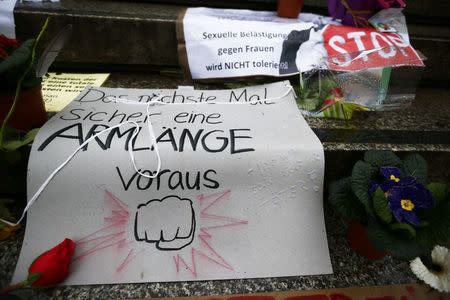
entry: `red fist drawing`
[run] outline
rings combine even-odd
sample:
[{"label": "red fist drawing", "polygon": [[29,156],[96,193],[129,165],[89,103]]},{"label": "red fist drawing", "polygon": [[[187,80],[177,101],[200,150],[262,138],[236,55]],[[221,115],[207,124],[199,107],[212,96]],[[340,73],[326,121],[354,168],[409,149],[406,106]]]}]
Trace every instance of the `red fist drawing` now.
[{"label": "red fist drawing", "polygon": [[180,198],[176,196],[168,196],[160,200],[158,199],[153,199],[143,204],[138,205],[135,217],[134,230],[135,239],[138,241],[144,241],[148,243],[155,243],[157,249],[164,251],[179,250],[192,243],[194,236],[196,223],[195,218],[195,214],[191,200],[184,198]]}]

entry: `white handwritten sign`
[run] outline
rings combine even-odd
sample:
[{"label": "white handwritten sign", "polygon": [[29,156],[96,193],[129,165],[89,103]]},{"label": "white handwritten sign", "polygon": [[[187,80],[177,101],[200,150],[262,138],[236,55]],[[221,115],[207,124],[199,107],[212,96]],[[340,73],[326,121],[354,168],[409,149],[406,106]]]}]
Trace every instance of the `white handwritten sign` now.
[{"label": "white handwritten sign", "polygon": [[[28,194],[30,198],[46,178],[70,153],[97,132],[122,122],[133,121],[143,129],[133,138],[134,127],[129,124],[105,133],[92,141],[64,168],[45,190],[28,214],[25,238],[14,279],[25,278],[28,266],[37,255],[67,237],[74,239],[77,246],[71,275],[66,284],[175,281],[305,275],[332,273],[324,225],[322,199],[324,158],[322,146],[297,109],[288,81],[243,89],[210,91],[192,90],[153,90],[89,88],[42,127],[34,142],[29,163]],[[149,146],[146,106],[111,101],[110,95],[144,103],[163,93],[162,101],[176,105],[154,105],[150,107],[150,115],[163,165],[156,179],[147,178],[134,169],[127,152],[129,146],[133,148],[138,170],[145,175],[155,174],[157,163],[155,149]],[[284,95],[281,99],[269,100]]]},{"label": "white handwritten sign", "polygon": [[225,9],[189,8],[186,12],[183,22],[184,38],[190,71],[193,79],[231,77],[261,75],[277,76],[290,75],[303,71],[307,71],[323,63],[326,57],[321,31],[324,25],[332,23],[331,18],[307,13],[300,14],[299,19],[289,19],[276,17],[276,12]]}]

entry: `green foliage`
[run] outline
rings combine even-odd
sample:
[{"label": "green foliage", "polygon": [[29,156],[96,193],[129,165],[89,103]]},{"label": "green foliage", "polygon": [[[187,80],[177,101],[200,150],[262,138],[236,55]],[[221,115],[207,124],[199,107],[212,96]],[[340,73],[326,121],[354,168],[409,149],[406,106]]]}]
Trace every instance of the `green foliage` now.
[{"label": "green foliage", "polygon": [[423,184],[426,184],[427,178],[427,167],[428,169],[427,163],[423,157],[418,154],[410,154],[403,159],[403,167],[404,175],[406,176],[410,176],[414,177],[420,182]]},{"label": "green foliage", "polygon": [[403,259],[409,260],[422,255],[428,252],[428,248],[424,247],[415,241],[414,239],[406,238],[399,234],[394,231],[390,231],[382,225],[375,221],[370,221],[367,227],[368,238],[376,248],[382,251],[385,251],[396,257]]},{"label": "green foliage", "polygon": [[356,162],[352,170],[351,176],[334,182],[330,185],[329,203],[346,219],[356,219],[367,225],[368,238],[378,250],[385,251],[398,258],[409,259],[428,253],[436,245],[441,245],[450,248],[450,193],[448,185],[441,183],[431,183],[427,186],[435,201],[434,206],[429,209],[418,209],[416,213],[420,220],[419,226],[396,221],[390,208],[384,191],[379,187],[370,195],[369,190],[372,182],[383,183],[385,179],[380,174],[380,167],[395,167],[399,168],[403,176],[412,176],[419,182],[426,184],[427,174],[427,163],[420,155],[414,154],[408,155],[402,160],[396,155],[389,151],[367,151],[364,156],[364,160]]},{"label": "green foliage", "polygon": [[400,167],[402,163],[399,157],[392,152],[390,151],[372,150],[370,150],[365,152],[364,157],[364,161],[370,164],[377,169],[384,166]]},{"label": "green foliage", "polygon": [[435,206],[439,203],[444,201],[447,194],[447,187],[445,184],[441,183],[431,183],[427,185],[427,187],[432,194],[433,198],[435,201]]},{"label": "green foliage", "polygon": [[[17,83],[23,74],[24,74],[31,62],[35,42],[34,38],[26,41],[17,49],[13,53],[0,63],[0,77],[1,87],[7,90],[12,90],[16,88]],[[31,66],[31,70],[27,73],[23,80],[22,87],[25,88],[29,88],[37,85],[41,83],[41,78],[38,78],[35,74],[35,62]]]},{"label": "green foliage", "polygon": [[13,151],[18,149],[23,146],[27,145],[33,141],[36,135],[40,128],[36,128],[31,130],[24,135],[19,133],[13,129],[9,128],[8,130],[8,134],[4,137],[4,140],[2,145],[2,149],[8,151]]},{"label": "green foliage", "polygon": [[354,166],[352,171],[351,180],[351,184],[352,190],[355,195],[358,199],[365,207],[366,211],[369,215],[374,215],[372,207],[368,190],[369,184],[372,178],[375,174],[377,170],[367,163],[362,161],[358,161]]},{"label": "green foliage", "polygon": [[446,246],[444,247],[450,248],[450,202],[447,198],[446,200],[441,202],[435,207],[427,214],[427,221],[429,225],[425,227],[421,228],[417,230],[417,240],[421,245],[427,246],[431,248],[436,245]]},{"label": "green foliage", "polygon": [[367,108],[363,106],[358,104],[340,101],[322,110],[323,115],[328,118],[343,119],[348,120],[352,118],[354,112],[357,111],[365,111],[369,110]]},{"label": "green foliage", "polygon": [[297,100],[299,107],[302,109],[310,111],[316,111],[321,107],[323,102],[330,93],[332,89],[338,87],[337,83],[332,79],[334,78],[323,71],[319,70],[314,73],[299,73],[299,85],[296,89],[298,97]]},{"label": "green foliage", "polygon": [[416,236],[416,230],[410,225],[406,223],[400,222],[402,223],[395,223],[390,225],[389,227],[391,230],[399,232],[404,237],[412,239],[413,238]]},{"label": "green foliage", "polygon": [[329,201],[332,206],[345,218],[349,220],[354,220],[363,221],[365,217],[365,213],[364,208],[361,204],[352,193],[351,184],[351,179],[352,178],[348,177],[331,183],[329,189]]},{"label": "green foliage", "polygon": [[[47,18],[36,39],[29,42],[28,41],[22,44],[26,46],[23,51],[21,47],[7,58],[13,58],[13,61],[8,63],[8,59],[2,62],[2,64],[6,62],[6,66],[2,70],[7,73],[11,70],[14,70],[16,66],[20,65],[25,60],[24,69],[20,73],[19,77],[14,81],[15,85],[15,92],[13,102],[11,108],[4,118],[0,130],[0,150],[9,150],[4,148],[5,137],[7,134],[7,125],[11,117],[15,110],[21,90],[29,84],[28,78],[36,77],[36,48],[43,35],[47,28],[50,19]],[[13,150],[22,142],[20,141],[8,146]],[[29,54],[29,59],[24,58]],[[27,47],[29,47],[29,52],[27,51]],[[16,52],[20,53],[15,56]],[[5,78],[9,80],[7,75]],[[31,136],[35,137],[31,134],[27,139]]]},{"label": "green foliage", "polygon": [[26,41],[17,49],[13,53],[0,63],[0,74],[3,74],[9,71],[13,71],[17,69],[23,72],[23,71],[31,58],[32,48],[35,41],[34,38]]},{"label": "green foliage", "polygon": [[381,189],[382,188],[378,188],[375,192],[373,196],[373,204],[374,210],[376,214],[382,221],[386,223],[390,223],[392,221],[393,217],[391,212],[388,206],[386,197],[384,193]]},{"label": "green foliage", "polygon": [[[0,190],[2,194],[12,196],[22,193],[26,190],[26,182],[27,166],[26,159],[21,148],[31,142],[37,133],[38,129],[31,130],[27,133],[23,133],[8,127],[8,123],[16,108],[20,94],[23,89],[29,88],[40,84],[41,78],[36,77],[36,48],[39,41],[47,28],[49,19],[47,19],[44,24],[37,38],[25,41],[20,47],[13,52],[7,58],[0,62],[0,88],[6,91],[14,91],[14,96],[12,105],[8,112],[1,122],[0,135]],[[0,218],[13,220],[11,213],[6,206],[14,200],[8,198],[4,199],[0,199]]]}]

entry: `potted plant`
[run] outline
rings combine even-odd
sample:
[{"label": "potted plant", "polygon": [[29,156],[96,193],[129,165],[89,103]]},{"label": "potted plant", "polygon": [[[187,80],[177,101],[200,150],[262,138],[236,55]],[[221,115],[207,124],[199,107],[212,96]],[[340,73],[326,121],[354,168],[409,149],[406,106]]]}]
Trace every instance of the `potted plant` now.
[{"label": "potted plant", "polygon": [[[32,142],[40,126],[48,119],[41,92],[41,85],[42,77],[56,57],[71,30],[71,25],[67,26],[54,37],[49,43],[38,60],[36,56],[36,49],[48,26],[49,20],[47,18],[36,39],[30,39],[20,44],[17,40],[0,35],[0,163],[0,213],[0,217],[13,221],[13,215],[7,207],[12,205],[18,207],[16,199],[25,199],[28,149],[24,146]],[[0,221],[0,240],[12,234],[16,228],[12,228]]]},{"label": "potted plant", "polygon": [[[36,75],[36,47],[48,24],[47,20],[37,38],[27,40],[20,45],[17,40],[0,35],[0,163],[0,174],[2,179],[0,183],[0,217],[13,220],[13,216],[8,206],[15,203],[17,198],[24,194],[26,185],[26,159],[23,159],[27,152],[20,148],[32,141],[37,131],[32,129],[43,124],[47,118],[41,92],[41,78]],[[17,229],[0,222],[0,238],[5,239]]]},{"label": "potted plant", "polygon": [[297,103],[303,114],[316,117],[322,117],[348,120],[352,118],[355,112],[368,111],[368,107],[347,100],[341,87],[335,78],[335,74],[330,71],[326,71],[318,69],[303,73],[299,72],[299,85],[295,89],[297,93]]},{"label": "potted plant", "polygon": [[41,78],[36,75],[36,47],[47,25],[46,23],[37,39],[31,39],[27,40],[20,45],[16,39],[9,39],[3,35],[0,35],[0,120],[2,123],[2,129],[1,133],[3,138],[4,131],[6,126],[25,131],[41,126],[46,120],[46,114],[41,92]]},{"label": "potted plant", "polygon": [[[331,184],[329,190],[329,202],[340,214],[350,222],[348,235],[349,245],[360,254],[372,259],[381,257],[383,253],[388,253],[395,257],[408,260],[427,254],[437,245],[449,248],[450,238],[450,207],[449,186],[445,183],[427,182],[427,163],[419,154],[411,154],[401,159],[391,151],[369,151],[364,154],[364,159],[357,162],[353,167],[351,176],[336,181]],[[361,242],[366,234],[369,245],[363,246]],[[379,253],[367,252],[367,249],[371,250],[376,249]]]},{"label": "potted plant", "polygon": [[290,18],[297,18],[303,6],[304,2],[304,0],[278,0],[277,3],[277,14],[279,17]]},{"label": "potted plant", "polygon": [[368,19],[380,10],[389,8],[394,7],[405,7],[406,5],[405,1],[401,0],[328,0],[328,12],[332,18],[342,20],[342,24],[345,25],[359,27],[369,27]]}]

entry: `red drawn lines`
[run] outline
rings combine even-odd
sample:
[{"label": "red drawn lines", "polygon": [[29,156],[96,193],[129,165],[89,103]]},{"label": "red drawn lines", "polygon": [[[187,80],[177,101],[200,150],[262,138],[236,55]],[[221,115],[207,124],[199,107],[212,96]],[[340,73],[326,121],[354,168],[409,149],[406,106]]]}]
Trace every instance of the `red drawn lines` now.
[{"label": "red drawn lines", "polygon": [[207,226],[201,226],[199,230],[198,236],[200,243],[198,248],[191,247],[191,265],[190,267],[179,253],[173,257],[177,273],[179,274],[182,266],[191,273],[193,277],[197,277],[198,273],[197,270],[198,258],[203,258],[212,263],[228,270],[233,271],[233,267],[225,259],[212,245],[212,239],[213,237],[210,231],[215,230],[225,229],[236,226],[244,225],[248,224],[248,221],[209,212],[221,203],[230,199],[231,190],[228,190],[224,192],[207,195],[201,195],[197,197],[200,207],[200,218],[201,222],[212,223]]},{"label": "red drawn lines", "polygon": [[116,270],[116,272],[119,272],[123,270],[128,264],[145,250],[146,249],[142,249],[135,254],[134,253],[135,249],[131,249],[128,254],[124,260],[119,266]]},{"label": "red drawn lines", "polygon": [[186,269],[195,277],[197,277],[197,271],[195,257],[194,252],[194,248],[191,248],[191,256],[192,266],[190,267],[179,254],[173,257],[177,273],[177,275],[180,271],[181,264],[183,264]]},{"label": "red drawn lines", "polygon": [[211,260],[215,262],[217,264],[227,269],[232,270],[233,270],[232,266],[209,244],[206,239],[210,239],[211,238],[210,234],[209,236],[204,236],[206,235],[199,234],[198,236],[200,240],[202,245],[208,249],[213,255],[215,257],[220,261],[215,260],[211,258]]},{"label": "red drawn lines", "polygon": [[105,199],[104,197],[105,206],[111,210],[111,216],[105,217],[104,220],[105,222],[120,223],[128,223],[130,215],[129,213],[128,206],[125,204],[113,194],[106,190],[105,191]]},{"label": "red drawn lines", "polygon": [[[178,274],[184,269],[191,273],[195,279],[198,275],[198,268],[199,260],[201,259],[209,263],[230,271],[234,270],[230,263],[217,250],[213,244],[213,236],[212,232],[231,228],[248,224],[248,221],[219,214],[211,211],[226,201],[230,201],[230,189],[224,192],[198,196],[198,200],[200,209],[199,218],[199,227],[197,235],[198,239],[198,246],[190,248],[190,266],[180,254],[173,255],[173,258],[177,274]],[[116,269],[117,273],[123,271],[133,260],[144,252],[145,248],[138,251],[132,247],[135,240],[127,240],[127,232],[130,219],[130,213],[127,205],[109,191],[105,190],[104,204],[109,213],[104,219],[104,227],[99,229],[77,241],[77,252],[74,260],[79,260],[92,254],[108,248],[117,247],[117,251],[122,250],[128,251],[120,263]]]},{"label": "red drawn lines", "polygon": [[128,206],[110,192],[106,190],[104,199],[105,207],[110,211],[110,215],[104,218],[105,226],[94,232],[80,239],[76,242],[77,246],[77,252],[74,261],[85,257],[99,251],[117,245],[120,249],[127,245],[126,238],[127,234],[126,230],[130,215],[128,210]]},{"label": "red drawn lines", "polygon": [[220,259],[221,261],[218,260],[213,258],[193,247],[191,249],[191,266],[189,266],[179,253],[177,255],[173,257],[174,260],[177,273],[179,273],[180,272],[182,267],[184,266],[184,268],[190,272],[193,276],[193,277],[197,277],[198,273],[197,272],[197,265],[198,263],[197,258],[201,257],[205,259],[210,262],[227,269],[232,270],[233,270],[231,266],[219,255],[216,253]]}]

